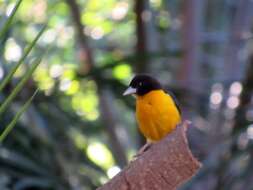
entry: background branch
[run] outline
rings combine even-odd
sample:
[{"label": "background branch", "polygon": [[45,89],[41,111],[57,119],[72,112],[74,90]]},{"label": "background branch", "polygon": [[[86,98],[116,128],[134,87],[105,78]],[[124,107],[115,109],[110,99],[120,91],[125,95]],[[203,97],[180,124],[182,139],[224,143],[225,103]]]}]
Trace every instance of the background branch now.
[{"label": "background branch", "polygon": [[[98,88],[99,103],[101,112],[101,118],[106,126],[105,129],[108,135],[108,140],[110,141],[110,145],[116,161],[118,165],[122,167],[126,165],[127,160],[122,144],[119,139],[116,133],[116,123],[117,123],[113,114],[114,112],[110,106],[110,102],[108,102],[107,94],[105,93],[106,89],[99,80],[99,75],[94,79]],[[81,66],[79,70],[79,74],[83,75],[85,74],[94,68],[95,62],[93,55],[94,55],[93,50],[89,47],[88,40],[83,31],[84,26],[81,21],[81,15],[78,4],[75,0],[66,0],[73,18],[74,23],[77,36],[77,43],[79,43],[80,51],[79,59],[81,64]]]}]

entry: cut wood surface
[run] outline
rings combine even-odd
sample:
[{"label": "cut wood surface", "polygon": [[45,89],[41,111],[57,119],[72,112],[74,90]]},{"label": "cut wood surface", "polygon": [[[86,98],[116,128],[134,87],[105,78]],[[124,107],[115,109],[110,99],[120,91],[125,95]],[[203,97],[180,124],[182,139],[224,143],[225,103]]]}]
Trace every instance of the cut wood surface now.
[{"label": "cut wood surface", "polygon": [[181,125],[177,127],[175,131],[170,134],[159,142],[152,145],[147,151],[140,155],[137,159],[133,161],[126,167],[117,175],[104,185],[96,190],[174,190],[191,178],[198,170],[202,166],[194,157],[191,152],[189,148],[187,139],[186,132],[189,122],[186,121]]}]

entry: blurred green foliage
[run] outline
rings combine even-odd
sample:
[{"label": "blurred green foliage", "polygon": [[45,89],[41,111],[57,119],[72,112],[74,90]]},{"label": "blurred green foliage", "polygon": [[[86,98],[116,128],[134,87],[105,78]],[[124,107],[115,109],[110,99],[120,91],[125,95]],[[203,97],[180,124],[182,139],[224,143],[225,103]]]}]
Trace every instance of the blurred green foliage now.
[{"label": "blurred green foliage", "polygon": [[[243,81],[247,74],[239,69],[234,68],[242,77],[238,78],[228,72],[224,62],[226,43],[231,35],[229,28],[233,22],[232,16],[240,5],[232,1],[212,2],[208,0],[206,7],[210,6],[206,12],[202,10],[202,25],[206,31],[198,33],[200,54],[197,66],[198,74],[193,69],[196,65],[185,66],[182,62],[186,63],[184,41],[187,37],[182,35],[192,33],[182,26],[186,20],[183,16],[186,11],[184,2],[175,0],[169,1],[156,0],[144,1],[144,10],[139,14],[135,7],[136,2],[127,0],[49,0],[24,0],[18,9],[10,27],[3,34],[0,40],[0,79],[4,79],[16,65],[20,65],[0,95],[1,105],[31,68],[30,64],[44,56],[39,66],[8,108],[1,118],[0,133],[7,126],[38,87],[38,92],[28,109],[22,116],[14,129],[0,146],[0,189],[9,190],[50,189],[94,189],[113,177],[132,157],[141,144],[134,117],[134,98],[122,97],[122,93],[141,62],[148,64],[145,71],[160,79],[166,86],[176,94],[183,109],[184,117],[193,121],[194,128],[190,130],[189,139],[193,151],[204,164],[200,174],[181,189],[210,189],[248,189],[244,186],[250,182],[253,173],[246,168],[252,168],[252,124],[252,103],[247,103],[248,121],[236,135],[232,135],[231,131],[240,100],[240,94],[246,89]],[[0,0],[0,32],[16,2],[15,0]],[[138,15],[142,17],[145,26],[143,30],[145,35],[141,36],[136,33],[138,29],[136,19]],[[243,52],[250,49],[252,42],[243,40],[238,51]],[[146,45],[140,50],[136,44],[144,41]],[[236,146],[235,151],[231,151],[232,141]],[[72,11],[76,4],[79,10]],[[44,31],[43,27],[46,22],[48,27]],[[190,74],[197,77],[192,81]],[[29,53],[29,43],[33,51]],[[241,67],[246,68],[245,60]],[[82,26],[78,25],[79,18]],[[216,29],[222,30],[216,33]]]}]

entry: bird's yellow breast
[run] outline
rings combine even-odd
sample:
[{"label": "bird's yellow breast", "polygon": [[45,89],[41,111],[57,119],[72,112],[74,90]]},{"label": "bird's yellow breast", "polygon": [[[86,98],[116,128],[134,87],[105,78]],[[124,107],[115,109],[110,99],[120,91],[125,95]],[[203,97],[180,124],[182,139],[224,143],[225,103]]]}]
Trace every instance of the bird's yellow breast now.
[{"label": "bird's yellow breast", "polygon": [[157,141],[159,140],[169,133],[173,131],[178,124],[179,124],[181,119],[179,111],[176,106],[174,101],[172,97],[164,92],[163,90],[154,90],[142,96],[137,96],[136,109],[136,114],[137,120],[140,130],[147,139],[153,141]]}]

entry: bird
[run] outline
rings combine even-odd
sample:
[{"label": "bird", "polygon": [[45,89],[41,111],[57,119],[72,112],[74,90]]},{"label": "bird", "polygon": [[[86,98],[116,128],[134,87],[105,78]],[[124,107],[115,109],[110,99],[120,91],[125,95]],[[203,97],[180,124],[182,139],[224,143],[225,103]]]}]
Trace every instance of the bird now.
[{"label": "bird", "polygon": [[150,75],[146,74],[136,74],[131,81],[128,87],[123,94],[124,96],[129,95],[134,95],[136,98],[136,117],[140,132],[146,137],[147,143],[138,151],[137,156],[141,154],[147,150],[153,143],[157,142],[163,138],[168,134],[172,132],[181,121],[181,111],[178,102],[173,94],[164,90],[160,82],[156,79]]}]

